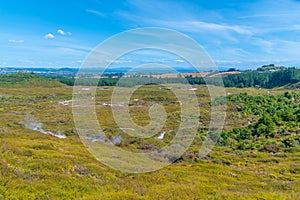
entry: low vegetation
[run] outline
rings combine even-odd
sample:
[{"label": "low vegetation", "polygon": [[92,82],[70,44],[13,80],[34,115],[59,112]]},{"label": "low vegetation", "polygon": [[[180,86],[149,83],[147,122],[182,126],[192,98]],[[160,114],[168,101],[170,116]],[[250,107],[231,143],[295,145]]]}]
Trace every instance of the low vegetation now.
[{"label": "low vegetation", "polygon": [[[300,199],[300,148],[299,143],[300,117],[300,93],[296,90],[280,88],[269,89],[249,88],[225,88],[228,96],[211,102],[206,86],[195,85],[195,92],[198,98],[200,106],[200,126],[195,139],[189,150],[173,164],[158,171],[142,174],[128,174],[113,170],[97,161],[84,146],[78,136],[74,125],[72,111],[72,87],[66,86],[56,80],[41,78],[31,74],[23,75],[14,75],[0,76],[0,199]],[[176,98],[169,89],[153,85],[147,85],[137,90],[131,98],[130,111],[135,122],[145,126],[149,121],[148,110],[153,103],[162,103],[167,111],[168,117],[163,129],[166,133],[163,139],[157,139],[159,132],[155,137],[143,140],[127,136],[115,123],[111,112],[110,97],[114,87],[106,86],[98,89],[96,95],[96,105],[98,119],[108,138],[114,139],[118,136],[122,136],[122,140],[117,145],[127,150],[142,152],[153,150],[169,143],[178,126],[180,106]],[[216,133],[207,133],[210,114],[211,105],[218,106],[227,103],[227,114],[225,126],[218,143],[212,152],[202,159],[198,155],[202,142],[207,135]],[[29,115],[37,122],[42,124],[42,129],[55,133],[59,132],[67,136],[64,140],[24,127],[23,122]]]}]

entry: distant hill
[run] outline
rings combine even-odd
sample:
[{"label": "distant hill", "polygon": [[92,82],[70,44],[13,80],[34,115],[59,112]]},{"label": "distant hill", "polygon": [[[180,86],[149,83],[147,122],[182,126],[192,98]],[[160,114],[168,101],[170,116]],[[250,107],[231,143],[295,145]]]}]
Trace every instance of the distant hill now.
[{"label": "distant hill", "polygon": [[[189,75],[185,77],[191,85],[201,84],[223,85],[226,87],[236,87],[241,88],[254,87],[267,88],[282,87],[284,86],[293,89],[299,88],[300,76],[300,68],[288,68],[272,65],[266,65],[259,68],[255,71],[238,71],[235,69],[229,71],[218,73],[220,72],[207,72],[205,79],[200,76],[192,75],[198,73],[181,73]],[[75,74],[76,70],[74,69],[64,68],[66,69],[60,69],[56,74],[50,71],[45,74],[39,74],[29,73],[29,71],[20,71],[18,73],[7,75],[0,75],[0,85],[7,85],[22,84],[24,87],[32,85],[50,87],[62,85],[68,85],[73,86],[75,81]],[[158,84],[169,83],[180,83],[184,80],[178,77],[177,73],[175,77],[171,76],[167,76],[163,74],[163,75],[147,77],[125,77],[122,82],[124,87],[130,87],[138,84],[139,85],[151,82]],[[112,86],[118,83],[119,78],[113,78],[111,75],[101,79],[90,76],[94,73],[88,72],[86,78],[80,80],[80,84],[86,86],[98,84],[100,86]],[[119,76],[122,76],[121,72]]]},{"label": "distant hill", "polygon": [[227,77],[223,78],[225,87],[256,87],[271,88],[284,86],[290,84],[294,84],[300,82],[300,69],[294,68],[287,68],[289,69],[285,69],[276,71],[263,71],[265,72],[257,71],[252,71],[241,74],[230,75]]},{"label": "distant hill", "polygon": [[23,87],[34,87],[38,86],[45,87],[56,87],[64,85],[58,81],[45,77],[41,77],[36,75],[32,73],[15,73],[17,74],[12,74],[0,75],[0,87],[7,87],[20,86],[20,85]]},{"label": "distant hill", "polygon": [[271,72],[283,70],[287,69],[286,67],[282,66],[275,66],[275,64],[268,64],[270,65],[265,65],[257,69],[257,71],[267,71]]}]

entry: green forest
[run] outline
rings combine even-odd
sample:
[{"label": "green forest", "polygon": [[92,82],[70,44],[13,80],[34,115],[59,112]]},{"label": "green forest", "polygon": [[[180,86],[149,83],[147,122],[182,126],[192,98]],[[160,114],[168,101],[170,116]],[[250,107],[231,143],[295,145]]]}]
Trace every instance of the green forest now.
[{"label": "green forest", "polygon": [[220,145],[229,146],[234,149],[247,150],[252,150],[257,149],[263,151],[267,151],[277,153],[282,149],[287,148],[293,151],[293,148],[300,145],[300,94],[295,92],[285,92],[284,94],[276,95],[252,96],[245,93],[227,96],[226,99],[219,99],[212,103],[217,104],[221,104],[226,101],[232,109],[236,109],[241,116],[249,119],[249,125],[242,128],[234,128],[229,131],[225,131],[221,133],[221,138],[219,142]]},{"label": "green forest", "polygon": [[[142,85],[146,83],[162,84],[173,83],[183,83],[186,81],[193,85],[204,84],[211,84],[220,86],[224,85],[226,87],[235,87],[239,88],[254,87],[271,88],[284,86],[289,84],[290,85],[300,82],[300,69],[296,68],[289,68],[274,72],[256,71],[247,71],[240,74],[235,74],[229,75],[225,77],[219,78],[211,78],[207,77],[203,78],[195,78],[191,77],[183,78],[155,78],[145,77],[122,78],[122,83],[118,83],[119,78],[101,78],[100,80],[91,78],[81,78],[75,83],[78,85],[84,85],[89,86],[93,85],[104,86],[114,86],[118,84],[118,86],[131,87],[135,85]],[[62,83],[73,86],[75,82],[75,78],[63,77],[53,77]]]}]

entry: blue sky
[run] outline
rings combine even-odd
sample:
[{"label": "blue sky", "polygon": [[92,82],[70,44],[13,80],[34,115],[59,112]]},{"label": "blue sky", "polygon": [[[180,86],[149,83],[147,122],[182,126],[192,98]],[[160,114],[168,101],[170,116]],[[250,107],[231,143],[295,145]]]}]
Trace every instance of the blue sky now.
[{"label": "blue sky", "polygon": [[[49,1],[29,0],[24,1],[16,0],[0,0],[0,67],[80,67],[81,63],[93,48],[104,40],[120,32],[134,28],[155,27],[170,28],[188,35],[202,45],[219,67],[236,67],[242,69],[253,68],[266,64],[274,63],[279,65],[294,66],[300,66],[300,1],[294,0],[280,0],[276,1],[262,0],[208,0],[153,0],[149,1],[145,0],[110,1],[98,0],[53,0]],[[124,63],[136,62],[142,58],[135,56],[123,58]],[[165,58],[166,64],[172,65],[169,58]],[[156,57],[148,55],[149,59]]]}]

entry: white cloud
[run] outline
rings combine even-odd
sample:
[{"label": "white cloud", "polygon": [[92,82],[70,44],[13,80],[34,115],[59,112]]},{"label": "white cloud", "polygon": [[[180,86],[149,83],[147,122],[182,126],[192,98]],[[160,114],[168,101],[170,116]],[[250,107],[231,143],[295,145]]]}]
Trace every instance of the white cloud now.
[{"label": "white cloud", "polygon": [[180,63],[184,63],[185,61],[180,59],[176,59],[178,60],[175,60],[175,62]]},{"label": "white cloud", "polygon": [[107,64],[108,63],[120,64],[131,63],[133,62],[130,60],[123,60],[125,59],[121,60],[120,59],[118,60],[106,60]]},{"label": "white cloud", "polygon": [[236,33],[240,35],[253,35],[254,33],[253,27],[233,24],[221,23],[217,23],[198,20],[193,20],[189,19],[194,17],[186,18],[175,20],[171,20],[156,18],[150,18],[141,16],[137,16],[130,13],[122,12],[118,14],[120,15],[120,16],[127,19],[139,24],[143,24],[143,26],[155,26],[169,28],[174,29],[180,31],[185,31],[191,33],[207,32],[214,33],[218,35],[222,34],[224,37],[224,35],[228,37],[228,33],[232,32]]},{"label": "white cloud", "polygon": [[61,35],[66,35],[66,33],[61,29],[60,29],[56,32]]},{"label": "white cloud", "polygon": [[51,33],[49,33],[45,35],[44,38],[47,39],[54,39],[56,37]]},{"label": "white cloud", "polygon": [[105,14],[99,11],[90,9],[86,9],[85,11],[89,13],[91,13],[102,17],[106,15]]},{"label": "white cloud", "polygon": [[67,35],[71,36],[73,34],[70,32],[65,32],[64,30],[60,29],[56,32],[60,35]]},{"label": "white cloud", "polygon": [[199,21],[193,21],[189,22],[183,22],[190,25],[190,27],[197,27],[201,29],[213,30],[218,31],[224,31],[228,30],[233,31],[240,34],[252,35],[251,29],[250,31],[249,28],[244,27],[236,25],[226,25],[222,24],[210,23]]},{"label": "white cloud", "polygon": [[252,35],[253,33],[252,28],[244,26],[234,25],[223,24],[213,23],[201,21],[188,21],[190,20],[182,21],[177,21],[177,22],[162,20],[154,20],[148,19],[148,23],[155,24],[155,26],[160,26],[174,28],[172,29],[183,31],[198,33],[202,31],[208,31],[220,34],[220,32],[224,32],[231,31],[237,33],[241,35]]},{"label": "white cloud", "polygon": [[258,18],[279,18],[286,17],[284,18],[289,17],[297,17],[297,13],[278,13],[276,14],[273,13],[269,14],[258,14],[243,16],[237,18],[242,19]]},{"label": "white cloud", "polygon": [[22,40],[8,40],[8,42],[13,43],[24,43],[26,41]]}]

